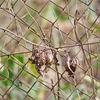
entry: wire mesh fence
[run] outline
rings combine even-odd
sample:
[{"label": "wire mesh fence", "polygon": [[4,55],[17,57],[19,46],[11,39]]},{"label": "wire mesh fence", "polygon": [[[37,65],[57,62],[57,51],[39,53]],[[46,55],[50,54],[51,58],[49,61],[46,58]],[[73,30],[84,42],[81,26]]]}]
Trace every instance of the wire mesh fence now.
[{"label": "wire mesh fence", "polygon": [[100,56],[100,17],[99,19],[100,13],[99,4],[100,4],[99,0],[0,0],[0,100],[99,100],[100,98]]}]

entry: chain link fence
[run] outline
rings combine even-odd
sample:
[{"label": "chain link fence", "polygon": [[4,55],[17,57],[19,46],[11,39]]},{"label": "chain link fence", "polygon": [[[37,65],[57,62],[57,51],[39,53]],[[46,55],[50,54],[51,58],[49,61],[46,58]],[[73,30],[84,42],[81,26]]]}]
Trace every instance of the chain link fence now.
[{"label": "chain link fence", "polygon": [[100,9],[99,4],[100,4],[99,0],[0,0],[0,100],[100,100],[100,41]]}]

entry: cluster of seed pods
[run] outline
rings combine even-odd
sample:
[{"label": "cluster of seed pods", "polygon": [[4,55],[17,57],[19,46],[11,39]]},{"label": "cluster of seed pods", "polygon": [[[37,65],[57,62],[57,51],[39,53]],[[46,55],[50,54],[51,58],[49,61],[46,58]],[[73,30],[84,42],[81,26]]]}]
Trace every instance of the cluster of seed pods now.
[{"label": "cluster of seed pods", "polygon": [[[39,74],[42,76],[43,76],[45,72],[46,74],[49,70],[52,64],[54,64],[58,66],[59,65],[58,61],[59,62],[57,55],[57,52],[56,51],[52,52],[52,50],[44,49],[43,50],[33,49],[32,54],[32,55],[29,59],[32,63],[33,64],[37,65],[36,66],[36,68]],[[66,54],[66,59],[64,63],[64,66],[69,75],[73,77],[74,76],[74,72],[75,72],[77,67],[79,63],[78,59],[74,57],[72,57],[68,54],[67,56]]]}]

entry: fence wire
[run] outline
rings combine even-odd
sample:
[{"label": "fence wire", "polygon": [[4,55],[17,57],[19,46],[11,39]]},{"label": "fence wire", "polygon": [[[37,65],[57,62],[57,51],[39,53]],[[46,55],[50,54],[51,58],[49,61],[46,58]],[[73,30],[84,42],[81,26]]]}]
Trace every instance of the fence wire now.
[{"label": "fence wire", "polygon": [[100,98],[100,56],[100,9],[99,4],[100,4],[99,0],[0,0],[0,100],[99,100]]}]

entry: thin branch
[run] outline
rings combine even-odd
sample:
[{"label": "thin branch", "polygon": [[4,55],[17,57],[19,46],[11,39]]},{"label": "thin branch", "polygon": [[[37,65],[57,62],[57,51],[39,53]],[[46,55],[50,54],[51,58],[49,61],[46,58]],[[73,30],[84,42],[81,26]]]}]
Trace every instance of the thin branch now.
[{"label": "thin branch", "polygon": [[[60,83],[59,78],[59,74],[57,73],[57,77],[58,85],[57,89],[58,87],[58,93],[57,91],[58,96],[58,100],[60,100]],[[56,73],[57,72],[58,72],[57,64],[56,66],[55,64]]]}]

